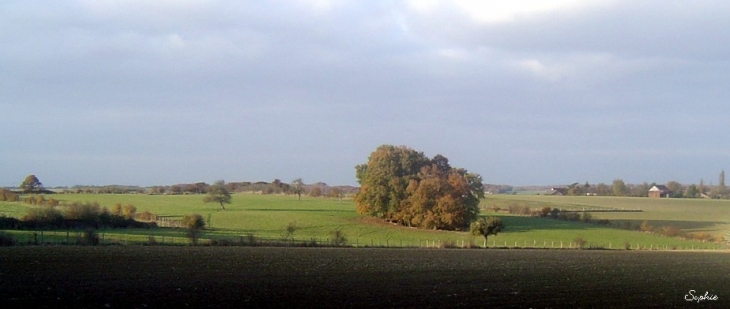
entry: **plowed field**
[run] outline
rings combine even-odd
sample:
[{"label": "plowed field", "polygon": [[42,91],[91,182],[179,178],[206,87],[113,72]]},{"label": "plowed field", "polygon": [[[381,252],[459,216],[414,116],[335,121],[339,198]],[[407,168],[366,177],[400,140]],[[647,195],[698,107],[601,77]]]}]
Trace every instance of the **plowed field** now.
[{"label": "plowed field", "polygon": [[[225,308],[290,307],[451,308],[457,307],[476,308],[591,308],[730,308],[730,254],[719,252],[680,252],[557,250],[478,250],[309,248],[195,247],[112,247],[35,246],[0,248],[0,308],[57,308],[62,307],[85,308]],[[685,301],[690,290],[695,290],[694,295],[717,295],[717,300]]]}]

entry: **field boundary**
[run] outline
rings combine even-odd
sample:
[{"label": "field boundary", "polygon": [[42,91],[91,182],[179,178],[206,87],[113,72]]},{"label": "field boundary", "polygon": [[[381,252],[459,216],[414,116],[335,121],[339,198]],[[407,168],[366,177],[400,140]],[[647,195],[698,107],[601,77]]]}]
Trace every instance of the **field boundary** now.
[{"label": "field boundary", "polygon": [[[470,238],[462,240],[421,239],[410,241],[362,241],[358,238],[349,239],[344,242],[336,242],[331,238],[313,237],[308,240],[262,237],[251,234],[220,236],[202,235],[198,241],[198,246],[243,246],[266,247],[339,247],[362,248],[465,249],[484,249],[484,241],[478,238]],[[20,246],[49,245],[89,245],[112,246],[116,245],[145,246],[191,246],[190,241],[183,230],[167,230],[168,234],[158,234],[149,232],[145,234],[137,233],[133,234],[109,232],[105,231],[94,235],[95,241],[90,241],[88,231],[75,230],[55,231],[42,230],[34,231],[27,230],[21,231],[16,230],[6,231],[0,230],[0,238],[10,236],[16,241],[12,245]],[[491,239],[486,242],[488,249],[535,250],[617,250],[652,251],[730,251],[730,246],[724,244],[710,243],[703,243],[683,245],[663,245],[633,241],[622,243],[593,243],[581,240],[571,241],[515,241]]]}]

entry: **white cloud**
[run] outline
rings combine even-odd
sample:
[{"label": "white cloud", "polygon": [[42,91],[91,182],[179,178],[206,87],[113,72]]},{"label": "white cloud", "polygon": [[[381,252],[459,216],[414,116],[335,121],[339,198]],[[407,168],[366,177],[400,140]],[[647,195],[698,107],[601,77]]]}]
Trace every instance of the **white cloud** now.
[{"label": "white cloud", "polygon": [[180,35],[176,34],[171,34],[167,36],[167,44],[171,47],[177,49],[185,47],[185,42]]},{"label": "white cloud", "polygon": [[436,1],[426,1],[412,0],[407,2],[408,6],[416,11],[421,13],[432,14],[443,9],[445,4],[450,4],[454,5],[473,20],[479,23],[497,23],[510,22],[515,20],[543,14],[561,11],[570,11],[583,8],[605,6],[613,2],[609,0],[526,0],[496,1],[472,0]]},{"label": "white cloud", "polygon": [[517,66],[522,69],[539,78],[553,82],[558,81],[565,75],[565,70],[557,66],[548,67],[540,61],[536,59],[529,59],[517,61]]}]

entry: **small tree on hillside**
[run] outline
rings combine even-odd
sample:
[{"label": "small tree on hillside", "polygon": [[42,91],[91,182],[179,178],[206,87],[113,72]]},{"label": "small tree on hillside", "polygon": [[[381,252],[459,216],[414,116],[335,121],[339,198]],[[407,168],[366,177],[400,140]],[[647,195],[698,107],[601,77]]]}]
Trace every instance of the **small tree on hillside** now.
[{"label": "small tree on hillside", "polygon": [[503,230],[504,226],[502,222],[498,217],[489,216],[487,217],[482,217],[471,224],[470,228],[472,235],[480,236],[484,236],[484,248],[488,247],[487,246],[488,235],[497,235],[497,233]]},{"label": "small tree on hillside", "polygon": [[209,187],[207,196],[204,198],[204,202],[207,203],[212,202],[219,203],[222,209],[225,210],[224,204],[231,204],[231,195],[226,186],[224,180],[219,180]]}]

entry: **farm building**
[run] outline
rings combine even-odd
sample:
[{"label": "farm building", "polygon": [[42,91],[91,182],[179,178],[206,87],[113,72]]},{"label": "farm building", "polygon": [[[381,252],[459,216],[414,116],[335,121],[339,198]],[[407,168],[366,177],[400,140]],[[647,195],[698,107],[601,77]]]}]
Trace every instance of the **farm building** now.
[{"label": "farm building", "polygon": [[565,188],[557,188],[553,187],[547,193],[547,195],[557,195],[562,196],[567,194],[567,189]]},{"label": "farm building", "polygon": [[672,192],[664,185],[655,185],[650,190],[649,188],[648,197],[653,198],[655,198],[670,197]]}]

